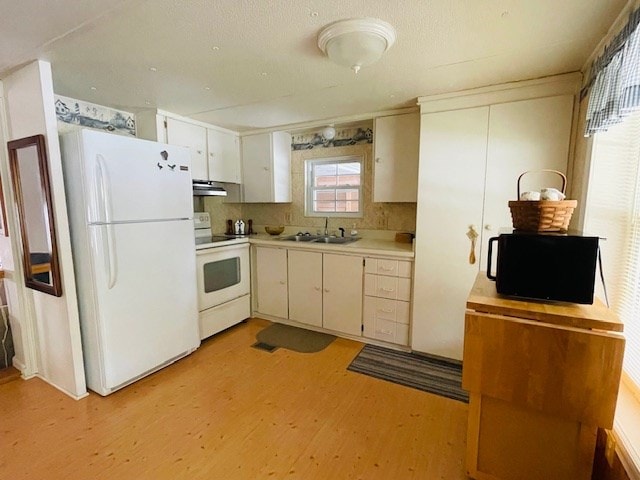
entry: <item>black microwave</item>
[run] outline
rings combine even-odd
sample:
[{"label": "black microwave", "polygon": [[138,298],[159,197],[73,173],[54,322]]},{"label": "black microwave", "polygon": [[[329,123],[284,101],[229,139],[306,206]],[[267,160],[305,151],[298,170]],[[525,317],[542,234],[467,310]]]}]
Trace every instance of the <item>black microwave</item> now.
[{"label": "black microwave", "polygon": [[[593,300],[598,250],[599,238],[580,234],[536,233],[514,232],[489,239],[487,270],[487,277],[495,281],[497,292],[501,294],[528,299],[550,300],[586,304],[592,304]],[[492,275],[492,259],[493,247],[497,242],[497,256],[495,264],[496,275]]]}]

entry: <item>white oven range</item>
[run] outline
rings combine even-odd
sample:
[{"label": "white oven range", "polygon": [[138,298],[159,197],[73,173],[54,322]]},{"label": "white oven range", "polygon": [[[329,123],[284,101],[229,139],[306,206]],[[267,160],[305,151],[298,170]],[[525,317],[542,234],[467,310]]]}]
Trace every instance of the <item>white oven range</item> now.
[{"label": "white oven range", "polygon": [[194,215],[194,233],[196,244],[196,255],[200,338],[204,339],[244,320],[250,316],[250,284],[249,243],[246,237],[229,237],[212,235],[209,213],[197,212]]}]

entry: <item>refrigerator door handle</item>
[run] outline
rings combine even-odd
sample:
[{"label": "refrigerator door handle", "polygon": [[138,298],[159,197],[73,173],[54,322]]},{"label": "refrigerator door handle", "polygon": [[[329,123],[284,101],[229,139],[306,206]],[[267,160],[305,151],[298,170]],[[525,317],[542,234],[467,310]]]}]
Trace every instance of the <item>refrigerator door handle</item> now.
[{"label": "refrigerator door handle", "polygon": [[106,238],[106,243],[105,254],[107,258],[105,258],[105,263],[108,273],[108,289],[112,289],[115,285],[117,278],[117,263],[114,232],[114,225],[106,224],[106,234],[104,238]]},{"label": "refrigerator door handle", "polygon": [[97,172],[97,176],[99,180],[100,193],[98,209],[99,221],[107,223],[111,223],[111,207],[109,185],[109,181],[104,158],[101,154],[97,154],[96,158]]}]

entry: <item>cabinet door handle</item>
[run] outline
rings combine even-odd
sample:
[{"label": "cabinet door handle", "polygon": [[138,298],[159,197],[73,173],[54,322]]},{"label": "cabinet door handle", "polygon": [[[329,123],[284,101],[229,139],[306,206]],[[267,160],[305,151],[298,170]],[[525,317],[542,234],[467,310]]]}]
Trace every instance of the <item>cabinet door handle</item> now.
[{"label": "cabinet door handle", "polygon": [[331,291],[329,289],[325,288],[324,291],[325,293],[329,293]]},{"label": "cabinet door handle", "polygon": [[202,150],[197,150],[197,154],[202,154],[203,153]]},{"label": "cabinet door handle", "polygon": [[279,282],[281,285],[285,285],[286,283],[287,282],[282,280]]},{"label": "cabinet door handle", "polygon": [[322,287],[314,287],[314,290],[319,291],[323,290],[320,288]]},{"label": "cabinet door handle", "polygon": [[381,162],[381,158],[379,157],[378,156],[375,160],[376,163],[380,163]]}]

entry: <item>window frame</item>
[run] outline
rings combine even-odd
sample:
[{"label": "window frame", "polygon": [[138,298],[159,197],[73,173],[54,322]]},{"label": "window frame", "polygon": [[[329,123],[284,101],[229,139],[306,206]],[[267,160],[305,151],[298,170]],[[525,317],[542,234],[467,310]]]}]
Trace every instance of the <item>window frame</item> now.
[{"label": "window frame", "polygon": [[[637,341],[632,341],[630,335],[637,337],[638,328],[629,321],[640,321],[635,315],[625,315],[619,310],[620,320],[628,322],[625,326],[625,357],[613,428],[613,436],[616,441],[616,451],[630,478],[636,478],[640,473],[640,385],[638,381],[637,361],[630,365],[626,356],[631,348],[637,348]],[[604,216],[601,212],[594,212],[594,208],[619,207],[610,203],[602,203],[597,202],[595,182],[603,179],[597,175],[603,166],[598,164],[599,156],[603,156],[602,148],[611,148],[613,141],[610,136],[617,134],[616,129],[627,128],[634,130],[615,142],[615,146],[627,150],[622,157],[633,154],[636,158],[640,157],[638,135],[640,119],[638,118],[639,112],[635,112],[619,124],[611,126],[608,131],[595,133],[588,142],[587,187],[583,210],[582,227],[588,231],[594,229],[594,220]],[[640,221],[638,209],[638,190],[640,183],[640,167],[636,167],[635,175],[625,175],[625,181],[635,185],[631,199],[626,211],[627,219],[619,224],[628,230],[617,240],[624,240],[624,255],[631,254],[630,257],[621,256],[617,251],[617,257],[609,255],[603,257],[605,279],[614,270],[624,271],[622,280],[626,285],[630,265],[640,265],[640,259],[631,247],[628,237],[633,235],[627,231]],[[613,311],[620,309],[617,300],[618,294],[614,288],[609,291]],[[622,188],[623,182],[615,184],[611,182],[610,191]],[[617,237],[608,231],[607,242],[614,241]],[[622,296],[633,297],[626,290]],[[613,208],[612,212],[619,214],[621,210]],[[636,372],[635,379],[630,375],[630,371]],[[613,283],[609,282],[610,287],[615,287],[615,279]],[[597,293],[603,293],[599,284]],[[612,217],[611,213],[607,213],[608,218]],[[618,264],[612,258],[618,259]]]},{"label": "window frame", "polygon": [[[306,159],[304,163],[305,193],[304,203],[305,207],[304,216],[309,217],[353,218],[363,218],[364,214],[364,201],[363,197],[364,185],[364,155],[347,155],[349,156],[325,157]],[[360,181],[358,186],[331,187],[336,190],[358,190],[358,212],[315,212],[313,209],[313,191],[325,189],[325,188],[314,187],[313,177],[313,173],[315,165],[338,164],[343,163],[360,163]]]}]

